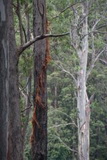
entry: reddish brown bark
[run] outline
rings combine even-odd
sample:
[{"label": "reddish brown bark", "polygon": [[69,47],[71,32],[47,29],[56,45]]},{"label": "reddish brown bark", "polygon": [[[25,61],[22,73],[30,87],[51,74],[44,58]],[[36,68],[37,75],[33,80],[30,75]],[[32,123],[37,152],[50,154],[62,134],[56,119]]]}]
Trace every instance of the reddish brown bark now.
[{"label": "reddish brown bark", "polygon": [[[47,158],[47,101],[46,82],[46,77],[47,65],[50,60],[49,51],[49,44],[48,40],[44,39],[44,40],[37,41],[34,46],[35,61],[34,64],[34,111],[32,120],[33,130],[31,138],[32,150],[32,160],[46,160]],[[46,4],[45,0],[34,0],[34,36],[43,35],[41,34],[46,34],[47,31],[46,26]]]}]

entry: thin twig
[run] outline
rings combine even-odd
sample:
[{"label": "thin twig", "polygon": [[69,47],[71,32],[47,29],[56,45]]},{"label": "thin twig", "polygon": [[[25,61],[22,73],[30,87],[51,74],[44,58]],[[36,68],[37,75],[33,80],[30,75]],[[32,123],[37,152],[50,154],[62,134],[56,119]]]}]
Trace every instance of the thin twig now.
[{"label": "thin twig", "polygon": [[[69,115],[64,112],[57,109],[53,111],[61,113],[67,117],[71,120],[73,125],[77,128],[78,128],[78,127],[74,121]],[[52,111],[51,112],[52,114]]]},{"label": "thin twig", "polygon": [[71,125],[76,125],[73,123],[66,123],[68,124],[63,124],[55,125],[51,127],[49,127],[49,129],[53,128],[57,128],[58,127]]},{"label": "thin twig", "polygon": [[61,124],[55,125],[51,127],[49,127],[49,129],[53,128],[57,128],[63,126],[61,127],[66,126],[73,124],[75,123],[67,123],[65,124]]},{"label": "thin twig", "polygon": [[88,70],[86,79],[88,79],[88,78],[92,71],[94,67],[96,62],[104,51],[106,50],[104,48],[96,57],[93,63],[90,67],[90,69]]},{"label": "thin twig", "polygon": [[73,152],[78,153],[78,151],[74,149],[72,149],[62,140],[57,132],[56,133],[57,136],[56,136],[63,145],[69,150]]},{"label": "thin twig", "polygon": [[32,107],[32,103],[30,106],[21,111],[22,112],[24,112]]},{"label": "thin twig", "polygon": [[71,76],[71,77],[74,81],[76,86],[77,86],[77,81],[73,74],[69,71],[65,69],[61,63],[60,62],[59,68],[64,72]]},{"label": "thin twig", "polygon": [[71,4],[66,7],[63,9],[61,10],[63,11],[59,11],[61,12],[57,15],[51,18],[52,20],[59,17],[59,16],[67,10],[71,8],[77,4],[84,2],[84,0],[83,1],[74,3],[75,4]]},{"label": "thin twig", "polygon": [[103,59],[99,59],[101,63],[107,65],[107,61]]}]

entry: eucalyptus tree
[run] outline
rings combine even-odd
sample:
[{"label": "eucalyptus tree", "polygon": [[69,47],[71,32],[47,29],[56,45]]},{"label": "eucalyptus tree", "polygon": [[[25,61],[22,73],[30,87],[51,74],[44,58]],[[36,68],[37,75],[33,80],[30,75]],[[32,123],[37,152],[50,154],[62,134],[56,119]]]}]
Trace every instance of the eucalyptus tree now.
[{"label": "eucalyptus tree", "polygon": [[[105,52],[105,43],[104,43],[99,51],[95,45],[95,31],[97,34],[98,30],[97,27],[102,18],[102,16],[100,20],[98,17],[100,16],[99,11],[100,10],[95,10],[95,18],[93,21],[93,17],[90,21],[91,14],[89,13],[92,11],[93,7],[96,7],[96,3],[92,1],[91,4],[89,0],[82,2],[81,3],[74,6],[73,8],[74,22],[72,19],[71,28],[71,44],[75,51],[76,51],[78,58],[78,63],[79,67],[76,78],[74,76],[73,78],[75,81],[77,89],[77,99],[78,119],[78,155],[80,160],[89,160],[90,158],[89,154],[90,142],[90,105],[92,102],[94,95],[92,92],[90,98],[88,98],[87,87],[87,81],[92,71],[95,66],[95,64],[98,60],[101,55]],[[91,59],[90,56],[90,49],[91,51]]]},{"label": "eucalyptus tree", "polygon": [[28,40],[25,44],[21,45],[16,51],[18,58],[22,55],[23,51],[24,51],[35,42],[34,49],[34,110],[32,120],[33,128],[32,137],[31,135],[32,153],[32,158],[35,159],[47,159],[47,102],[46,83],[46,75],[47,65],[50,60],[49,49],[49,41],[45,38],[52,37],[59,37],[64,36],[69,34],[70,33],[56,34],[47,34],[48,30],[47,25],[48,27],[48,24],[46,18],[46,1],[41,1],[35,0],[33,4],[34,4],[34,28],[33,26],[34,33],[34,37],[32,40]]},{"label": "eucalyptus tree", "polygon": [[8,159],[15,160],[13,159],[20,160],[18,159],[22,160],[23,159],[22,148],[22,142],[21,127],[20,110],[19,103],[19,99],[18,76],[18,66],[19,56],[17,52],[16,53],[17,48],[16,46],[15,35],[13,17],[13,8],[12,4],[13,2],[14,1],[10,0],[9,13],[8,11],[9,21],[9,116],[8,133]]},{"label": "eucalyptus tree", "polygon": [[[33,131],[31,139],[32,147],[32,160],[46,160],[47,158],[47,102],[46,83],[46,73],[48,60],[49,56],[48,58],[47,44],[47,40],[45,39],[43,40],[42,40],[35,42],[34,47],[34,56],[35,54],[34,63],[34,110],[32,122],[33,126]],[[44,0],[34,0],[34,37],[39,36],[37,35],[42,35],[46,34],[46,1]]]},{"label": "eucalyptus tree", "polygon": [[[79,160],[89,160],[89,130],[90,112],[90,107],[86,89],[86,78],[87,70],[88,52],[88,44],[89,46],[88,39],[88,20],[87,16],[88,12],[88,3],[86,2],[82,3],[84,4],[80,4],[80,7],[77,7],[80,9],[75,9],[74,7],[74,24],[72,24],[71,34],[72,42],[71,42],[77,53],[79,60],[79,68],[77,80],[77,100],[78,118],[78,152]],[[80,24],[79,19],[80,21],[80,16],[78,12],[81,12],[81,24]],[[78,25],[80,25],[80,31],[78,31],[79,29],[77,29]],[[81,34],[81,38],[79,35],[80,34]],[[82,11],[79,11],[80,10]],[[79,34],[78,33],[79,32]]]},{"label": "eucalyptus tree", "polygon": [[[105,54],[105,48],[106,43],[105,40],[106,32],[105,23],[106,15],[105,17],[106,9],[106,2],[104,1],[95,1],[91,0],[93,1],[77,1],[73,4],[74,1],[70,4],[64,9],[60,10],[64,3],[57,3],[56,1],[53,3],[58,4],[53,7],[57,11],[51,12],[51,16],[54,14],[58,16],[54,16],[52,17],[56,18],[56,22],[54,18],[52,21],[52,28],[55,28],[55,32],[57,29],[61,30],[62,25],[64,30],[65,28],[66,24],[63,23],[70,18],[69,17],[68,15],[71,15],[71,29],[70,33],[71,41],[71,54],[72,58],[71,63],[67,59],[65,55],[65,54],[68,55],[67,52],[69,53],[70,46],[66,47],[66,51],[62,50],[64,49],[66,45],[61,47],[61,49],[60,50],[59,44],[61,43],[53,42],[53,48],[52,48],[56,54],[55,61],[54,63],[64,72],[71,77],[74,81],[76,87],[75,89],[77,101],[78,117],[77,115],[78,121],[78,157],[81,159],[89,159],[89,150],[90,138],[89,134],[90,126],[89,127],[90,121],[90,113],[91,109],[90,109],[93,97],[94,97],[93,91],[89,92],[90,91],[90,87],[88,87],[90,82],[88,81],[91,76],[92,71],[96,69],[96,63],[99,59],[100,55],[101,57],[104,52]],[[60,26],[55,24],[57,21],[60,22]],[[61,52],[61,55],[60,53],[56,53],[57,51]],[[104,64],[104,61],[100,58],[100,59]],[[69,14],[67,11],[69,8]],[[54,55],[53,51],[52,52]],[[65,21],[64,20],[65,17]],[[57,49],[58,46],[58,50]]]},{"label": "eucalyptus tree", "polygon": [[8,117],[9,99],[8,94],[10,93],[8,92],[9,86],[9,50],[8,45],[9,41],[8,36],[8,13],[9,5],[10,1],[1,0],[0,3],[0,156],[1,160],[5,160],[7,159],[7,155],[8,145],[7,147],[8,142],[6,141],[8,141],[7,136],[8,138]]}]

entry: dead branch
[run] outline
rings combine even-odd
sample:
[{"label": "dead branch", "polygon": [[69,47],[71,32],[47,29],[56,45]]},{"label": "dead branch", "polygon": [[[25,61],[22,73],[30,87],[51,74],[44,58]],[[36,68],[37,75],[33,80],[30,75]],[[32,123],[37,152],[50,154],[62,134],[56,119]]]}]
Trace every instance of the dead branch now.
[{"label": "dead branch", "polygon": [[73,123],[65,123],[67,124],[63,124],[55,125],[51,127],[49,127],[49,129],[53,128],[57,128],[63,126],[61,127],[71,125],[76,125]]},{"label": "dead branch", "polygon": [[105,50],[105,47],[96,57],[92,64],[91,65],[89,70],[88,70],[86,79],[88,79],[88,78],[92,71],[95,65],[95,64],[101,55]]},{"label": "dead branch", "polygon": [[61,62],[59,61],[58,67],[64,72],[68,74],[74,81],[76,86],[77,86],[77,81],[75,77],[70,71],[65,69]]},{"label": "dead branch", "polygon": [[59,11],[61,12],[57,15],[51,18],[52,20],[59,17],[59,16],[67,10],[71,8],[77,4],[79,4],[85,1],[83,0],[84,1],[74,3],[69,5],[63,9],[61,10],[63,11]]},{"label": "dead branch", "polygon": [[[72,118],[73,117],[71,117],[67,114],[64,112],[57,109],[53,111],[54,112],[58,112],[64,115],[71,120],[73,125],[77,128],[78,128],[77,124],[76,124]],[[50,112],[52,113],[52,111]]]},{"label": "dead branch", "polygon": [[25,112],[26,110],[31,109],[31,107],[34,105],[30,104],[31,105],[20,112]]},{"label": "dead branch", "polygon": [[103,59],[99,59],[99,61],[103,64],[107,66],[107,61]]},{"label": "dead branch", "polygon": [[57,132],[56,131],[56,136],[63,145],[69,150],[73,152],[78,153],[78,151],[74,149],[72,149],[62,140]]}]

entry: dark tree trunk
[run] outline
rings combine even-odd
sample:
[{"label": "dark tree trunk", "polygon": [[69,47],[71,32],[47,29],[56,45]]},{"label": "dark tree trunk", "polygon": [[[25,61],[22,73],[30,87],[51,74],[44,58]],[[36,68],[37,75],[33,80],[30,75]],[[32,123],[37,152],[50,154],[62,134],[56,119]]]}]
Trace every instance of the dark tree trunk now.
[{"label": "dark tree trunk", "polygon": [[[14,31],[13,16],[12,5],[10,5],[9,8],[9,14],[8,12],[9,18],[9,31],[10,29],[9,36],[9,73],[10,71],[9,78],[9,126],[8,143],[8,160],[22,160],[22,143],[21,126],[20,115],[19,102],[19,98],[18,81],[18,60],[19,58],[17,54],[16,55],[16,50],[15,35]],[[12,4],[12,2],[13,1],[9,0],[10,4]]]},{"label": "dark tree trunk", "polygon": [[8,113],[9,101],[8,94],[9,74],[9,62],[8,41],[8,25],[7,21],[8,21],[7,17],[8,1],[4,0],[0,0],[0,159],[2,160],[6,160],[7,158],[7,138],[8,132],[7,134],[8,120]]},{"label": "dark tree trunk", "polygon": [[[47,102],[46,83],[46,76],[47,64],[49,60],[48,50],[47,46],[48,42],[49,41],[45,39],[43,40],[37,41],[34,46],[34,53],[35,57],[34,68],[34,111],[32,120],[33,128],[33,132],[31,137],[32,149],[32,160],[46,160],[47,158]],[[45,0],[34,0],[34,36],[36,36],[47,33],[46,32],[46,4]]]},{"label": "dark tree trunk", "polygon": [[20,1],[21,0],[17,0],[17,14],[19,22],[19,26],[20,36],[20,41],[22,46],[24,42],[23,37],[23,32],[22,23],[22,19],[20,11],[21,6]]}]

